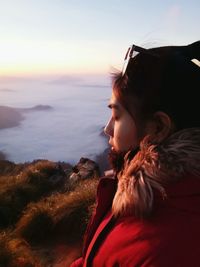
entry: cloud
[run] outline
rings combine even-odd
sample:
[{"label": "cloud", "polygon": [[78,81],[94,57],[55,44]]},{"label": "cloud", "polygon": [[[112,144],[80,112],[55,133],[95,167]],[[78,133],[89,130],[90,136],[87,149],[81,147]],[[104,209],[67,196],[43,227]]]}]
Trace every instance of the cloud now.
[{"label": "cloud", "polygon": [[176,19],[180,17],[181,13],[181,7],[178,5],[174,5],[170,7],[169,12],[168,14],[171,19]]},{"label": "cloud", "polygon": [[61,77],[55,78],[55,79],[48,82],[48,83],[53,84],[60,84],[71,83],[75,84],[73,83],[78,83],[82,82],[82,78],[80,77],[75,76],[71,75],[66,75]]},{"label": "cloud", "polygon": [[15,90],[7,88],[0,88],[0,91],[3,92],[17,92]]},{"label": "cloud", "polygon": [[167,13],[166,20],[167,25],[171,27],[177,27],[179,23],[181,15],[181,6],[176,4],[171,6],[170,7]]},{"label": "cloud", "polygon": [[0,82],[5,83],[9,83],[22,82],[34,80],[32,77],[18,76],[10,76],[4,75],[6,76],[2,75],[4,76],[0,76]]}]

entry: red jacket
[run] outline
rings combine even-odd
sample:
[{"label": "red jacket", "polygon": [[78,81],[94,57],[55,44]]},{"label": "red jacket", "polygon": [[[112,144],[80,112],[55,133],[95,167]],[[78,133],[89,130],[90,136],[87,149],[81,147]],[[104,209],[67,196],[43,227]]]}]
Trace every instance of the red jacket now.
[{"label": "red jacket", "polygon": [[164,200],[160,197],[159,193],[155,193],[154,210],[151,218],[142,220],[129,216],[114,220],[110,211],[114,195],[116,191],[117,180],[109,178],[101,178],[97,192],[97,206],[96,211],[88,227],[83,254],[83,257],[74,262],[71,267],[148,267],[200,267],[200,179],[195,177],[187,177],[167,187],[166,191],[168,198]]}]

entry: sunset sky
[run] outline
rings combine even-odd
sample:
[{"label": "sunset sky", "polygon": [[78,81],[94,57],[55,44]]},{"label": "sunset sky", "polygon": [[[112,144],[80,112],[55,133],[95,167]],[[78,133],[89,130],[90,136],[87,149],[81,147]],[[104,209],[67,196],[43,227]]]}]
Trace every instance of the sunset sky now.
[{"label": "sunset sky", "polygon": [[0,76],[42,75],[61,74],[101,74],[108,73],[111,67],[120,68],[123,61],[124,55],[128,46],[133,43],[147,47],[165,45],[181,45],[190,43],[200,39],[200,0],[165,1],[159,0],[146,1],[142,0],[101,0],[101,1],[89,0],[0,0]]}]

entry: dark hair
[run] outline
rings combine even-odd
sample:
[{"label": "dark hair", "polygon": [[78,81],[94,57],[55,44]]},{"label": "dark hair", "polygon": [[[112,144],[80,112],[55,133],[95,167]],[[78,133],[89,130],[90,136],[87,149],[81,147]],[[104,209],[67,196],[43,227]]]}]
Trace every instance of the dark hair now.
[{"label": "dark hair", "polygon": [[200,67],[195,64],[192,59],[200,60],[200,40],[187,46],[167,46],[148,49],[153,55],[140,53],[130,60],[128,67],[124,76],[122,76],[122,73],[117,73],[113,78],[113,89],[117,98],[124,107],[133,115],[133,108],[139,112],[144,119],[152,116],[157,111],[162,111],[168,114],[175,124],[177,130],[193,127],[200,127],[200,118],[199,113],[200,105],[198,96],[200,88]]}]

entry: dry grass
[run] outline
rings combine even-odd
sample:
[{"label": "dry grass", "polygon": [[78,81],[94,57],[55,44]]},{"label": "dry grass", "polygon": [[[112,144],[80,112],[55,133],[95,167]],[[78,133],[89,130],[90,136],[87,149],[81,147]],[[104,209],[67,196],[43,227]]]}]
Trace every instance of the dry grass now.
[{"label": "dry grass", "polygon": [[52,267],[67,266],[72,260],[80,255],[83,235],[87,224],[93,210],[96,196],[96,190],[98,182],[98,171],[97,166],[90,161],[84,159],[75,166],[75,171],[72,176],[73,167],[66,163],[57,163],[45,160],[38,160],[31,163],[17,164],[7,161],[0,161],[0,227],[2,230],[0,233],[0,267]]},{"label": "dry grass", "polygon": [[[0,178],[0,227],[4,228],[14,224],[20,217],[21,213],[28,203],[37,201],[46,195],[48,195],[55,191],[62,190],[65,183],[68,178],[61,165],[53,162],[45,161],[38,161],[29,165],[16,167],[11,164],[4,168],[4,174]],[[10,169],[12,175],[8,175]]]},{"label": "dry grass", "polygon": [[36,203],[32,203],[28,206],[23,215],[19,221],[16,226],[16,233],[31,243],[50,242],[50,239],[69,242],[73,242],[80,239],[84,232],[90,216],[91,216],[92,208],[95,202],[96,189],[98,181],[97,179],[87,179],[89,180],[79,181],[74,191],[66,193],[56,193]]},{"label": "dry grass", "polygon": [[18,238],[14,238],[10,233],[1,233],[0,236],[0,266],[5,267],[43,267],[37,257],[35,256],[27,242],[26,242],[22,239]]},{"label": "dry grass", "polygon": [[[27,164],[26,163],[24,164],[16,164],[12,162],[5,160],[0,160],[0,182],[2,185],[2,178],[3,176],[7,176],[7,177],[9,176],[16,175],[21,171],[22,171],[24,167],[26,167]],[[6,182],[5,179],[4,182]]]}]

